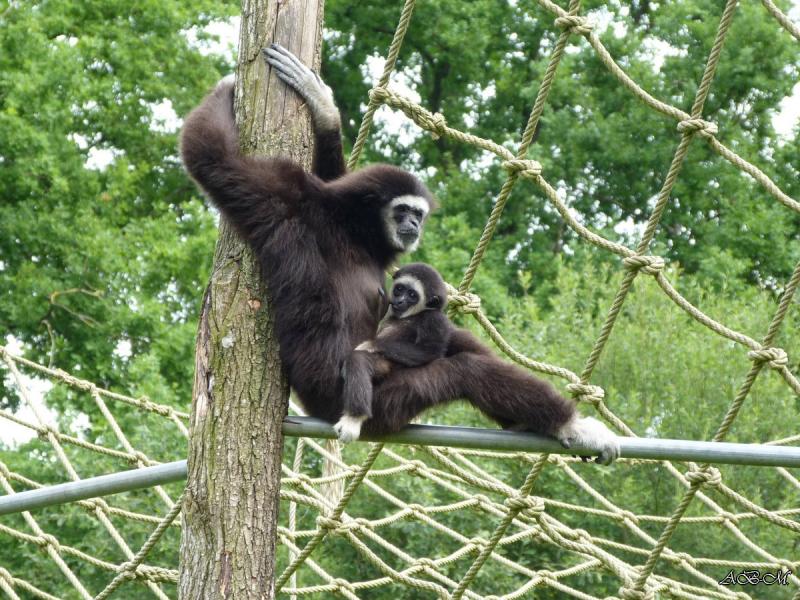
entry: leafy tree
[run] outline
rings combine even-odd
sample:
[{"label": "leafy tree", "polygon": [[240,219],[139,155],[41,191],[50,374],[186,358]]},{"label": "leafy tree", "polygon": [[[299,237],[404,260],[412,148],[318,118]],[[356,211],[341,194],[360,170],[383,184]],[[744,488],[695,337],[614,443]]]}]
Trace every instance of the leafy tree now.
[{"label": "leafy tree", "polygon": [[[560,67],[542,119],[541,134],[528,154],[543,164],[545,179],[567,191],[568,200],[590,226],[612,238],[635,242],[664,178],[679,138],[674,121],[645,106],[611,75],[585,40],[573,35]],[[517,143],[558,35],[552,15],[532,0],[511,3],[443,1],[419,4],[397,65],[426,108],[444,113],[451,125],[503,143]],[[686,271],[712,277],[722,255],[731,277],[770,285],[787,277],[800,255],[797,243],[800,220],[745,175],[714,154],[703,141],[695,140],[663,220],[657,240],[664,255],[680,262]],[[785,191],[797,190],[796,140],[778,140],[771,118],[796,81],[800,64],[793,39],[758,4],[739,5],[703,117],[720,125],[719,139],[770,175]],[[717,28],[723,2],[702,5],[692,2],[654,3],[586,3],[585,12],[599,24],[600,38],[620,65],[651,94],[688,112]],[[444,206],[428,235],[426,247],[451,256],[473,246],[475,238],[450,236],[451,216],[466,222],[471,235],[481,230],[503,178],[496,159],[486,167],[481,152],[445,139],[433,140],[425,134],[415,141],[412,151],[392,133],[383,129],[368,158],[389,153],[420,169],[434,168],[433,182]],[[553,256],[564,250],[572,256],[578,242],[559,216],[530,184],[520,184],[510,199],[488,257],[487,269],[509,289],[519,292],[518,270],[532,271],[544,297],[552,290]],[[358,69],[370,57],[384,52],[399,11],[395,2],[370,3],[368,8],[334,0],[327,5],[330,52],[325,67],[346,117],[347,133],[354,135],[359,108],[369,88]],[[628,224],[620,234],[613,229],[622,222]],[[458,279],[457,268],[447,272]]]},{"label": "leafy tree", "polygon": [[207,277],[214,234],[213,220],[184,174],[177,158],[175,123],[163,123],[160,114],[170,107],[183,115],[231,65],[231,57],[199,52],[198,44],[209,37],[202,29],[213,20],[230,15],[231,5],[203,0],[189,4],[175,0],[129,3],[103,0],[77,3],[49,1],[0,4],[0,186],[3,191],[0,218],[0,333],[16,336],[37,359],[79,372],[106,387],[162,378],[172,398],[189,398],[195,315]]}]

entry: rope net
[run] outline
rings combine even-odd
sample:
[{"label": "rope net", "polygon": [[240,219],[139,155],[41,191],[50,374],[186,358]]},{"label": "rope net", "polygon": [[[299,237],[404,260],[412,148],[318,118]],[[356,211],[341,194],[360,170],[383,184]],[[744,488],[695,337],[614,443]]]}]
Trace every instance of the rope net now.
[{"label": "rope net", "polygon": [[[767,597],[800,599],[797,550],[800,480],[786,468],[759,469],[758,483],[735,490],[725,483],[754,468],[620,459],[620,469],[581,469],[573,459],[553,455],[358,444],[346,448],[344,461],[335,443],[288,439],[283,469],[278,591],[290,597],[505,599],[540,597],[651,599],[656,597],[737,599]],[[760,341],[722,324],[683,297],[668,280],[663,258],[647,254],[690,145],[697,138],[754,180],[787,209],[800,213],[800,203],[785,194],[767,175],[721,142],[717,126],[701,117],[737,2],[727,1],[690,114],[652,97],[626,74],[597,37],[573,0],[567,11],[548,0],[537,0],[560,32],[516,152],[493,142],[449,127],[443,115],[433,114],[387,87],[412,16],[415,0],[406,0],[379,83],[370,91],[369,102],[349,163],[356,165],[381,104],[402,112],[425,131],[484,149],[497,157],[508,173],[462,281],[452,291],[451,310],[469,314],[507,356],[527,368],[567,380],[566,390],[622,435],[635,436],[634,430],[608,407],[603,390],[591,377],[638,275],[652,277],[665,296],[695,321],[742,348],[752,363],[712,439],[724,441],[761,371],[773,371],[799,396],[800,382],[790,370],[787,352],[774,344],[800,281],[800,263],[787,281],[770,324]],[[584,38],[618,82],[648,106],[675,121],[680,141],[638,245],[635,250],[605,238],[581,224],[528,152],[567,44],[572,35]],[[511,346],[484,313],[471,285],[513,188],[523,178],[539,189],[580,239],[620,257],[624,274],[599,335],[580,372],[533,360]],[[176,597],[179,487],[158,486],[149,490],[0,518],[0,536],[23,552],[39,551],[35,571],[12,572],[0,564],[0,588],[9,598],[55,598],[47,584],[66,579],[75,598],[106,598],[129,581],[138,583],[119,594]],[[100,474],[92,456],[117,461],[120,469],[153,465],[183,456],[188,415],[168,406],[106,390],[62,371],[31,362],[0,346],[0,357],[32,418],[0,410],[1,419],[29,429],[42,440],[42,459],[53,466],[53,483]],[[71,404],[105,422],[108,434],[92,441],[60,431],[36,403],[29,378],[45,379],[68,390]],[[615,492],[629,485],[646,487],[656,469],[666,498],[678,498],[656,514],[615,504]],[[105,534],[75,546],[61,544],[55,535],[64,517]],[[0,459],[0,485],[6,495],[46,484],[32,480]],[[720,584],[727,573],[758,570],[776,573],[771,587]],[[778,509],[766,507],[764,482],[794,491],[794,505]],[[724,539],[716,555],[694,555],[680,549],[712,536]],[[787,33],[800,40],[797,27],[769,0],[763,1],[766,10]],[[104,589],[86,589],[80,576],[107,572]],[[349,581],[337,575],[336,566],[358,564],[358,578]],[[164,506],[158,517],[141,511],[143,496]],[[119,423],[155,423],[159,436],[141,425],[125,432]],[[405,551],[409,538],[428,552],[416,557]],[[575,489],[568,496],[547,494],[557,484]],[[800,434],[771,443],[797,443]],[[323,472],[322,463],[335,465],[333,472]]]}]

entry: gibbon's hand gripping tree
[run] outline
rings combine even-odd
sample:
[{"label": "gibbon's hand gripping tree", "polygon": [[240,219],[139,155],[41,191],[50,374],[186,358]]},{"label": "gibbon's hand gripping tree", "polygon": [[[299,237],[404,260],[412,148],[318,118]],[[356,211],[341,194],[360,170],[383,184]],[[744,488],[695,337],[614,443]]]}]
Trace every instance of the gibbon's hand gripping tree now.
[{"label": "gibbon's hand gripping tree", "polygon": [[[275,547],[282,451],[281,425],[287,409],[288,387],[279,361],[268,294],[251,251],[222,219],[210,283],[203,300],[196,346],[196,366],[191,415],[191,432],[188,457],[189,475],[183,509],[179,594],[183,599],[200,600],[224,598],[270,600],[274,598]],[[277,0],[243,0],[236,78],[235,109],[242,151],[249,154],[284,155],[309,168],[312,145],[312,130],[299,96],[270,73],[260,51],[274,41],[290,49],[306,64],[319,68],[324,0],[285,2]]]}]

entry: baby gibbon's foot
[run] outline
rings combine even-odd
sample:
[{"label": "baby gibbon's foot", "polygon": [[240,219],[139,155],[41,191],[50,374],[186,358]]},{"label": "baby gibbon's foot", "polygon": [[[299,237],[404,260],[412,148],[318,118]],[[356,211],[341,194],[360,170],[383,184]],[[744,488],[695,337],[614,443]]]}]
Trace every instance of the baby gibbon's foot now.
[{"label": "baby gibbon's foot", "polygon": [[353,416],[345,414],[339,420],[333,427],[337,435],[340,442],[345,443],[349,443],[358,439],[359,438],[362,424],[367,418],[366,416]]},{"label": "baby gibbon's foot", "polygon": [[620,454],[620,448],[617,436],[598,420],[592,417],[580,417],[576,415],[556,432],[555,436],[566,449],[576,445],[599,452],[595,462],[606,465],[611,464]]},{"label": "baby gibbon's foot", "polygon": [[319,130],[326,131],[338,129],[340,125],[340,119],[339,112],[335,104],[331,88],[324,83],[319,76],[306,66],[292,53],[277,43],[273,43],[262,51],[266,62],[275,69],[277,76],[296,91],[307,103],[312,115],[315,125]]}]

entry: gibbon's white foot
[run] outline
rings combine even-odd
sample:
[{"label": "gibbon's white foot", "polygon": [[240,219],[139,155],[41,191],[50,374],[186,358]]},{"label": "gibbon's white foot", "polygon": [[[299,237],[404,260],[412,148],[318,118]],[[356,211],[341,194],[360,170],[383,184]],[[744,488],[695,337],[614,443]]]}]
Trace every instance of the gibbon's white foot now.
[{"label": "gibbon's white foot", "polygon": [[357,351],[361,351],[373,353],[377,351],[374,343],[372,340],[368,340],[359,344],[355,349]]},{"label": "gibbon's white foot", "polygon": [[332,89],[324,83],[319,76],[306,66],[292,53],[277,43],[273,43],[267,48],[263,49],[266,61],[274,68],[278,77],[297,92],[307,103],[312,115],[316,129],[320,131],[328,131],[337,130],[340,126],[340,114],[334,102]]},{"label": "gibbon's white foot", "polygon": [[337,434],[339,441],[343,443],[348,443],[356,440],[359,438],[362,424],[367,418],[366,416],[359,416],[357,417],[345,414],[340,419],[334,426],[334,429]]},{"label": "gibbon's white foot", "polygon": [[600,454],[595,459],[597,463],[607,465],[612,463],[620,455],[620,448],[617,436],[598,420],[592,417],[581,417],[576,415],[556,432],[555,436],[566,449],[574,446],[578,446],[596,451]]}]

